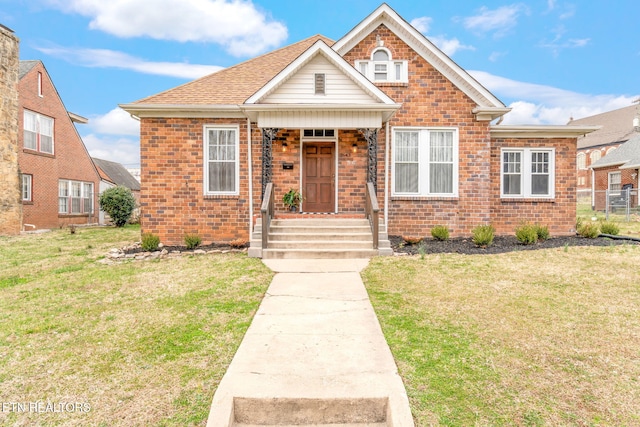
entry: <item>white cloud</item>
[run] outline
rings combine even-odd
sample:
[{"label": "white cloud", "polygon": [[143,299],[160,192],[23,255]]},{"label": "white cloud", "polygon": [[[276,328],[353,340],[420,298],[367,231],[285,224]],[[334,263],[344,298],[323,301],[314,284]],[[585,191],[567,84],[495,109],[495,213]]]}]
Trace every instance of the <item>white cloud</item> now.
[{"label": "white cloud", "polygon": [[91,156],[120,163],[128,167],[139,167],[140,161],[139,141],[128,138],[122,138],[92,134],[81,136]]},{"label": "white cloud", "polygon": [[91,18],[89,27],[123,38],[142,37],[183,42],[212,42],[221,45],[233,56],[253,56],[279,45],[287,38],[288,32],[284,24],[274,20],[256,7],[250,0],[77,0],[47,0],[52,6],[69,13],[76,13]]},{"label": "white cloud", "polygon": [[523,13],[528,13],[528,8],[522,4],[515,4],[504,6],[491,10],[484,6],[480,8],[478,15],[463,18],[462,22],[465,28],[472,31],[480,33],[493,33],[495,37],[499,37],[503,36],[512,28],[517,25],[518,17]]},{"label": "white cloud", "polygon": [[35,49],[48,55],[63,59],[71,63],[87,67],[98,68],[114,68],[131,70],[142,73],[190,79],[194,79],[220,70],[224,67],[216,66],[184,63],[158,62],[147,61],[122,52],[104,49],[80,49],[61,47],[39,47]]},{"label": "white cloud", "polygon": [[[476,50],[473,46],[463,44],[456,38],[449,39],[445,36],[441,35],[439,36],[428,36],[429,40],[431,41],[448,56],[453,56],[458,50]],[[428,34],[432,21],[433,21],[431,17],[420,17],[412,20],[410,24],[424,35]]]},{"label": "white cloud", "polygon": [[499,52],[495,51],[490,54],[489,59],[491,62],[495,62],[503,56],[507,55],[507,52]]},{"label": "white cloud", "polygon": [[427,34],[429,30],[431,24],[433,20],[431,17],[421,17],[413,19],[410,23],[411,25],[419,31],[424,34]]},{"label": "white cloud", "polygon": [[116,108],[103,115],[90,117],[87,126],[91,129],[93,133],[115,135],[122,135],[139,136],[140,129],[140,125],[138,120],[132,118],[130,114],[120,108]]},{"label": "white cloud", "polygon": [[475,50],[474,46],[468,45],[463,45],[457,38],[449,39],[441,36],[428,37],[432,42],[448,56],[453,56],[457,51],[462,50]]},{"label": "white cloud", "polygon": [[513,110],[505,116],[503,124],[566,124],[571,117],[577,119],[628,106],[632,103],[637,96],[616,95],[604,94],[600,95],[584,94],[544,85],[516,81],[481,71],[469,71],[477,80],[498,97],[513,100],[509,105]]}]

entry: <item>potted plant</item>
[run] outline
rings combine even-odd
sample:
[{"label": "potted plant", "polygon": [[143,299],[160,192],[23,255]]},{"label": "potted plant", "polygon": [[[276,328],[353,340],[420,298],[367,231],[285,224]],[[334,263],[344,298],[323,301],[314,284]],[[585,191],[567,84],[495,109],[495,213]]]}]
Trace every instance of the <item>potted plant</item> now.
[{"label": "potted plant", "polygon": [[301,193],[294,189],[290,187],[289,191],[284,194],[282,200],[285,206],[289,207],[290,211],[295,211],[299,205],[302,199]]}]

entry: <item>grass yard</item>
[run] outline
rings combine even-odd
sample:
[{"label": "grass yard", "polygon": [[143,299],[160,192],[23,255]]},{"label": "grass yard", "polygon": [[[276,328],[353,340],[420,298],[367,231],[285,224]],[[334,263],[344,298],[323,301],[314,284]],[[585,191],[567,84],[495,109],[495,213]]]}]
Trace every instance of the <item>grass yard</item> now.
[{"label": "grass yard", "polygon": [[80,228],[73,236],[66,230],[15,237],[0,237],[0,403],[48,402],[57,405],[68,402],[88,404],[91,411],[63,413],[18,413],[5,408],[0,411],[0,425],[180,426],[204,424],[214,392],[234,354],[272,278],[272,273],[258,260],[237,254],[190,256],[156,261],[132,262],[109,266],[97,263],[110,249],[139,240],[139,227],[121,228]]},{"label": "grass yard", "polygon": [[[617,224],[620,229],[620,235],[635,237],[640,237],[640,216],[637,209],[633,209],[629,217],[629,221],[627,221],[627,216],[623,213],[610,214],[608,220]],[[590,221],[594,218],[598,221],[606,221],[606,213],[599,211],[595,211],[591,209],[590,201],[587,203],[579,203],[577,206],[577,217],[582,219],[584,221]]]},{"label": "grass yard", "polygon": [[373,304],[406,386],[417,426],[640,426],[640,258],[640,246],[619,246],[600,248],[565,248],[491,255],[434,255],[375,259],[362,274]]}]

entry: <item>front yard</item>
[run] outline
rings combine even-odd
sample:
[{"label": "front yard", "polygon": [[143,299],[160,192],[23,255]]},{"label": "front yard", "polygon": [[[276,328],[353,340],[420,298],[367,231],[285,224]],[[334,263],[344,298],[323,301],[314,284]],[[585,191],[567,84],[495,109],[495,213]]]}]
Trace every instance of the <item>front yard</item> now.
[{"label": "front yard", "polygon": [[[139,228],[81,228],[72,236],[68,230],[12,238],[0,237],[0,405],[0,425],[186,426],[203,424],[207,417],[213,394],[236,350],[271,280],[272,273],[258,260],[239,255],[184,256],[159,262],[132,262],[110,266],[97,263],[109,250],[139,239]],[[34,406],[42,401],[37,413],[29,410],[29,403]],[[21,413],[18,403],[26,405]]]},{"label": "front yard", "polygon": [[496,255],[460,255],[452,254],[374,259],[363,275],[373,304],[407,389],[417,426],[445,425],[450,426],[625,426],[640,425],[640,252],[640,246],[574,247],[515,252]]},{"label": "front yard", "polygon": [[[558,425],[595,426],[640,425],[640,269],[640,246],[625,245],[606,247],[568,247],[490,255],[437,254],[374,259],[362,275],[406,386],[417,426],[517,425],[526,426]],[[0,425],[182,426],[204,425],[213,394],[273,276],[260,261],[241,254],[194,255],[144,262],[133,261],[109,266],[96,262],[111,249],[139,239],[138,227],[119,228],[81,228],[72,236],[68,230],[0,239],[0,402]],[[41,402],[40,411],[21,411],[14,404],[28,404]],[[59,404],[80,403],[73,412]]]}]

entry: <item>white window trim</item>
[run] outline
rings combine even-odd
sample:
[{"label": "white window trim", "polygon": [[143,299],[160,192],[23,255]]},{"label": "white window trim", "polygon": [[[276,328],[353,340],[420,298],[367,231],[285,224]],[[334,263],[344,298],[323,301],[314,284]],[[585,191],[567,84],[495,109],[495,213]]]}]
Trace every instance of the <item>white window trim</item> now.
[{"label": "white window trim", "polygon": [[[501,198],[508,199],[555,199],[555,148],[542,147],[538,148],[512,147],[501,148],[499,168],[500,166],[500,192]],[[540,195],[531,193],[531,152],[546,152],[550,153],[549,160],[549,194]],[[512,194],[504,194],[504,169],[503,165],[505,152],[518,152],[522,153],[521,159],[522,159],[521,175],[522,179],[521,186],[521,194],[516,195]]]},{"label": "white window trim", "polygon": [[[94,211],[94,191],[95,193],[94,183],[90,182],[81,181],[65,179],[59,179],[57,191],[58,191],[58,213],[62,215],[91,215]],[[72,190],[72,183],[80,183],[80,212],[72,212],[71,200],[74,198]],[[59,195],[60,183],[66,183],[67,190],[66,203],[66,211],[60,211],[59,199],[63,197]],[[84,200],[88,198],[91,202],[90,211],[84,211]],[[85,185],[90,185],[90,194],[87,196],[85,189]]]},{"label": "white window trim", "polygon": [[[579,153],[578,153],[576,158],[577,168],[579,170],[585,170],[587,169],[586,164],[586,159],[587,157],[585,153],[583,152]],[[582,166],[581,164],[582,162]]]},{"label": "white window trim", "polygon": [[[459,133],[458,128],[450,127],[392,127],[391,171],[392,177],[391,181],[392,197],[424,197],[447,198],[457,198],[459,195]],[[453,193],[429,193],[429,167],[430,161],[429,154],[429,141],[428,136],[430,131],[448,131],[453,132]],[[396,187],[395,182],[396,178],[395,169],[396,164],[395,157],[395,136],[397,131],[419,132],[418,151],[418,165],[420,177],[418,184],[418,193],[399,192],[394,191]],[[423,141],[423,133],[427,139]]]},{"label": "white window trim", "polygon": [[43,73],[39,72],[37,74],[37,85],[38,95],[39,97],[43,97],[42,77],[42,74]]},{"label": "white window trim", "polygon": [[[24,116],[27,114],[31,114],[34,116],[36,123],[36,148],[26,148],[26,149],[37,152],[50,155],[55,155],[55,119],[51,117],[26,109],[24,109],[23,116],[23,127],[22,131],[24,135],[25,129]],[[51,130],[52,133],[51,138],[51,152],[42,151],[41,134],[41,118],[50,119],[52,123]],[[24,147],[24,140],[23,142],[23,149]]]},{"label": "white window trim", "polygon": [[[404,60],[394,60],[389,50],[383,47],[378,47],[373,51],[369,60],[359,60],[355,61],[355,68],[371,81],[378,83],[408,83],[408,61]],[[375,80],[376,71],[374,66],[378,64],[382,64],[386,66],[386,73],[387,79],[383,80]],[[389,60],[387,61],[375,61],[373,58],[374,54],[379,50],[383,50],[387,53]],[[396,64],[401,64],[400,78],[396,78]],[[362,72],[363,65],[365,65],[365,73]]]},{"label": "white window trim", "polygon": [[[204,173],[202,183],[203,181],[203,194],[206,196],[215,196],[228,195],[235,196],[239,195],[240,181],[240,175],[239,171],[240,167],[240,148],[239,144],[240,136],[240,129],[239,125],[210,125],[208,124],[203,126],[203,163],[204,161],[203,169]],[[232,191],[228,192],[218,191],[208,191],[209,185],[209,153],[208,130],[234,130],[236,135],[235,146],[236,151],[235,170],[235,180],[236,188]]]},{"label": "white window trim", "polygon": [[[31,202],[33,197],[33,176],[30,174],[22,174],[22,191],[21,193],[22,201],[27,202]],[[24,197],[25,189],[26,187],[28,195],[26,198]],[[27,181],[25,184],[25,180]]]},{"label": "white window trim", "polygon": [[[622,173],[619,171],[611,171],[613,172],[608,172],[607,190],[608,190],[610,195],[611,194],[615,195],[617,194],[621,194],[622,190]],[[618,184],[620,185],[620,189],[616,190],[612,190],[611,187],[612,183],[612,176],[616,175],[620,177]]]}]

